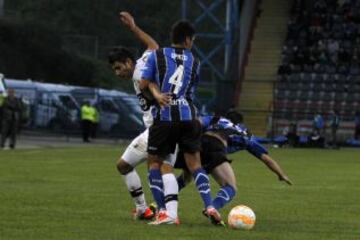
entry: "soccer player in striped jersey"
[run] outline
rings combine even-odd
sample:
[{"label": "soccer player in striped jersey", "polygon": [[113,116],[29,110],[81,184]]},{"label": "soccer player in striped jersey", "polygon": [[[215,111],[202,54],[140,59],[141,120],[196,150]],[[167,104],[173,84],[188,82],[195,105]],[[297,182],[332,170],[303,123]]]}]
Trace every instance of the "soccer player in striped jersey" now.
[{"label": "soccer player in striped jersey", "polygon": [[[143,94],[139,88],[139,83],[147,59],[151,52],[158,49],[158,45],[152,37],[143,31],[136,25],[133,17],[127,12],[120,12],[120,18],[122,22],[140,41],[146,45],[147,49],[141,57],[136,61],[131,52],[127,48],[121,47],[114,48],[109,55],[109,61],[116,75],[123,79],[132,79],[135,91],[139,99],[140,105],[143,111],[143,118],[145,125],[147,128],[151,125],[153,120],[150,110],[153,100]],[[147,155],[147,151],[148,129],[146,129],[144,132],[134,139],[117,162],[117,169],[123,177],[135,204],[136,208],[132,215],[136,219],[142,219],[149,220],[153,218],[155,213],[155,209],[152,209],[147,206],[144,195],[140,178],[135,168],[137,165],[146,161]],[[163,197],[158,199],[155,199],[157,204],[160,208],[165,208]],[[175,156],[168,156],[167,161],[166,161],[169,165],[174,163]],[[162,187],[162,182],[157,183]]]},{"label": "soccer player in striped jersey", "polygon": [[[166,212],[160,213],[158,219],[152,224],[174,224],[178,223],[177,209],[178,205],[178,187],[176,178],[173,172],[173,168],[161,163],[165,156],[175,152],[176,144],[184,154],[185,161],[194,178],[199,192],[202,198],[207,213],[214,224],[222,224],[221,216],[218,212],[212,205],[210,186],[209,179],[201,164],[199,151],[200,147],[201,128],[200,124],[197,120],[197,110],[193,103],[193,97],[194,91],[199,79],[199,60],[195,58],[191,51],[194,39],[195,31],[192,25],[186,21],[179,21],[173,25],[171,33],[171,47],[166,48],[162,48],[150,54],[147,61],[140,85],[140,90],[150,89],[158,104],[156,108],[153,108],[154,123],[149,130],[148,150],[149,156],[149,173],[150,179],[155,175],[152,173],[161,171],[162,175],[166,207]],[[157,192],[156,186],[150,186],[155,199]]]},{"label": "soccer player in striped jersey", "polygon": [[[277,175],[280,181],[283,181],[290,185],[293,185],[291,181],[283,171],[277,162],[271,158],[266,149],[251,135],[246,127],[240,123],[236,124],[226,118],[211,116],[205,116],[200,118],[203,126],[204,133],[201,140],[202,144],[201,157],[202,164],[207,173],[212,175],[220,187],[220,189],[213,201],[213,206],[219,210],[231,201],[235,195],[237,191],[235,174],[233,169],[230,164],[232,162],[227,158],[227,154],[234,153],[238,151],[246,150],[261,161],[272,171]],[[184,169],[182,174],[178,178],[179,191],[191,181],[191,175],[185,164],[182,153],[180,151],[174,168],[179,168]],[[206,211],[203,211],[204,215],[207,216]]]}]

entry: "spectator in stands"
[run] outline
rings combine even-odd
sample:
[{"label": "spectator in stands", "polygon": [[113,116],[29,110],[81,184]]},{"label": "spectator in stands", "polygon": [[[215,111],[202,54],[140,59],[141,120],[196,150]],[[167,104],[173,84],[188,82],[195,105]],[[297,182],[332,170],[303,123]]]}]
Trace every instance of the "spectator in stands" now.
[{"label": "spectator in stands", "polygon": [[350,74],[356,76],[356,75],[360,75],[360,67],[358,62],[355,61],[358,59],[354,58],[351,60],[353,60],[351,65],[350,66]]},{"label": "spectator in stands", "polygon": [[[313,112],[314,108],[321,112],[326,111],[329,106],[328,102],[335,99],[339,103],[339,110],[350,113],[349,104],[340,104],[345,100],[345,96],[349,96],[358,95],[358,91],[356,82],[360,75],[360,0],[318,0],[310,1],[294,0],[288,25],[288,31],[282,54],[282,61],[278,71],[279,81],[292,80],[297,78],[298,73],[303,74],[301,86],[311,86],[308,88],[304,88],[304,92],[310,89],[313,93],[304,96],[300,101],[299,107],[308,112]],[[317,140],[324,136],[325,125],[323,119],[316,121],[314,117],[314,126],[312,135],[316,142]],[[333,125],[328,125],[331,129],[331,141],[336,147],[336,136],[338,127],[336,123],[337,119],[332,115],[330,116],[334,118]],[[279,84],[278,88],[282,87],[282,92],[288,91],[292,93],[294,84]],[[356,138],[360,139],[360,126],[355,132]],[[284,118],[288,111],[292,111],[296,109],[288,109],[279,118]],[[292,95],[282,96],[282,100],[289,100]],[[327,94],[316,94],[325,91]],[[306,106],[305,101],[311,102]],[[360,122],[358,115],[357,116],[357,122]],[[346,102],[350,99],[346,97]],[[323,128],[318,126],[323,124]],[[324,104],[316,104],[321,102]]]},{"label": "spectator in stands", "polygon": [[2,106],[3,115],[1,121],[2,119],[2,125],[1,148],[4,149],[5,147],[6,139],[10,137],[10,141],[9,145],[10,149],[14,149],[16,144],[16,134],[18,130],[21,119],[22,105],[22,104],[21,100],[16,97],[14,89],[8,89],[7,92],[7,96],[4,100]]},{"label": "spectator in stands", "polygon": [[357,112],[355,118],[355,134],[354,136],[355,140],[360,140],[360,112]]},{"label": "spectator in stands", "polygon": [[315,2],[314,7],[315,12],[320,13],[326,13],[327,5],[325,0],[319,0]]},{"label": "spectator in stands", "polygon": [[337,73],[346,75],[350,72],[349,71],[348,65],[339,63],[338,65],[337,63]]},{"label": "spectator in stands", "polygon": [[340,123],[340,116],[339,116],[337,111],[332,111],[330,115],[330,125],[329,123],[331,130],[331,146],[332,148],[336,148],[338,147],[337,140],[337,133]]},{"label": "spectator in stands", "polygon": [[309,146],[312,147],[324,147],[325,145],[325,140],[323,134],[324,136],[325,129],[325,125],[324,120],[320,113],[316,113],[313,120],[313,130],[309,137],[308,136]]},{"label": "spectator in stands", "polygon": [[318,114],[315,114],[313,121],[313,131],[316,135],[320,135],[321,137],[323,134],[325,129],[325,125],[324,120],[321,114],[320,113],[316,113]]},{"label": "spectator in stands", "polygon": [[325,140],[323,134],[325,131],[325,125],[324,120],[320,113],[316,113],[318,114],[315,114],[313,122],[313,130],[308,138],[310,148],[311,147],[324,147],[325,145]]},{"label": "spectator in stands", "polygon": [[286,136],[287,137],[289,146],[293,147],[297,147],[299,143],[299,136],[297,134],[297,123],[295,122],[291,122],[289,128],[289,130]]},{"label": "spectator in stands", "polygon": [[338,54],[338,58],[339,62],[344,63],[349,63],[350,57],[350,55],[342,46],[339,50]]},{"label": "spectator in stands", "polygon": [[330,58],[331,59],[333,63],[335,63],[337,62],[338,54],[337,54],[339,50],[339,43],[338,41],[333,39],[329,39],[327,45],[327,53],[329,54]]}]

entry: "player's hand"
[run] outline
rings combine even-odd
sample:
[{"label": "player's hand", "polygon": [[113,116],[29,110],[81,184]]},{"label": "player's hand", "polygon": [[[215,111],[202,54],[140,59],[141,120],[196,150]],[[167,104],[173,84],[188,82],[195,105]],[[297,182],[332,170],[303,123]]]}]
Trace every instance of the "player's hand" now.
[{"label": "player's hand", "polygon": [[161,108],[169,105],[171,100],[171,96],[170,94],[162,93],[160,94],[159,94],[153,97],[157,98],[156,99]]},{"label": "player's hand", "polygon": [[279,176],[279,180],[282,181],[286,182],[288,185],[293,185],[292,181],[285,175],[281,176]]},{"label": "player's hand", "polygon": [[136,26],[135,21],[131,14],[125,11],[123,11],[119,13],[120,17],[120,19],[124,25],[131,29],[135,28]]}]

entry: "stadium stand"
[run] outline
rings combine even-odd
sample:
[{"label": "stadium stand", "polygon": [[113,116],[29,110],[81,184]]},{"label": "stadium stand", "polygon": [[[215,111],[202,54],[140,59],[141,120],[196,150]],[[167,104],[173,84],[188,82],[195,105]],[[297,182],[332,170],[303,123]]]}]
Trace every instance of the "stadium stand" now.
[{"label": "stadium stand", "polygon": [[342,121],[340,128],[344,139],[353,135],[355,114],[360,108],[360,0],[325,0],[307,1],[295,0],[291,9],[291,16],[288,23],[288,30],[282,53],[282,62],[278,69],[278,77],[275,89],[274,100],[274,118],[277,132],[281,132],[281,127],[286,125],[290,121],[297,121],[303,124],[303,129],[311,127],[309,123],[316,111],[326,117],[332,109],[339,111]]}]

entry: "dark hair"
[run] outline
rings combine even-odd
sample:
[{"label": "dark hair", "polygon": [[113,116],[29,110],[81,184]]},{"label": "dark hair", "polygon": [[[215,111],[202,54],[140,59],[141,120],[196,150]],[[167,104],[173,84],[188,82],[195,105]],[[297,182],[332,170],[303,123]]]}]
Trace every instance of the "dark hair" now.
[{"label": "dark hair", "polygon": [[228,110],[225,116],[228,119],[235,124],[239,124],[243,123],[243,115],[235,110],[233,109],[229,109],[231,110]]},{"label": "dark hair", "polygon": [[195,29],[193,25],[189,22],[184,20],[179,20],[181,21],[177,21],[172,27],[171,32],[171,42],[174,44],[181,44],[185,42],[187,37],[193,38],[195,34]]},{"label": "dark hair", "polygon": [[130,59],[134,62],[135,62],[135,58],[132,52],[128,49],[120,46],[121,47],[115,47],[109,52],[108,56],[108,60],[110,64],[112,64],[117,61],[120,62],[124,62],[128,59]]}]

